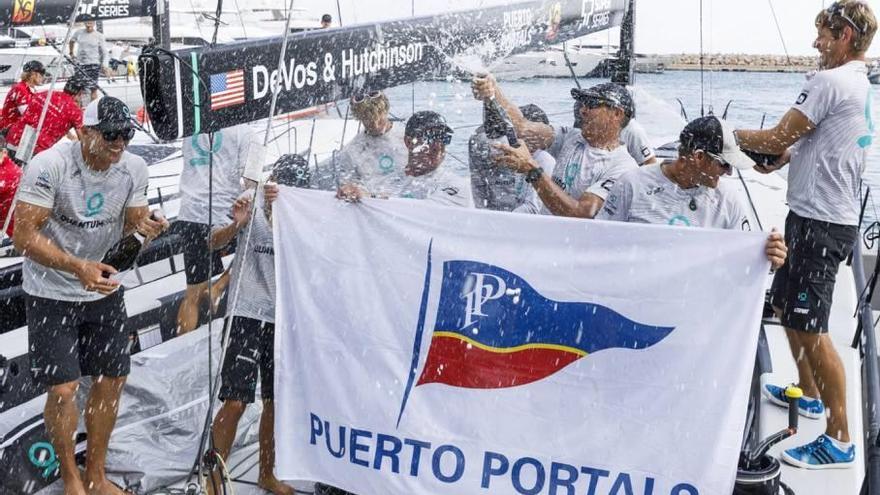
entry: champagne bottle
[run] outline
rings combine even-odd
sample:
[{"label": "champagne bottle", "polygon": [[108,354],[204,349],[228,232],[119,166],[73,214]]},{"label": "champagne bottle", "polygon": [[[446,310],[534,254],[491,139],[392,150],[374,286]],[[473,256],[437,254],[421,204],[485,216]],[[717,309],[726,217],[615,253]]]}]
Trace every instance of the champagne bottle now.
[{"label": "champagne bottle", "polygon": [[484,129],[490,140],[506,138],[508,144],[513,147],[518,147],[519,143],[516,131],[509,116],[502,106],[493,98],[484,100],[483,116],[484,122]]},{"label": "champagne bottle", "polygon": [[[100,262],[114,267],[119,273],[125,271],[133,267],[143,247],[146,240],[144,235],[136,231],[123,238],[107,251]],[[158,210],[154,210],[149,217],[155,221],[160,221],[163,217],[162,213]],[[102,274],[105,278],[111,276],[107,271]]]}]

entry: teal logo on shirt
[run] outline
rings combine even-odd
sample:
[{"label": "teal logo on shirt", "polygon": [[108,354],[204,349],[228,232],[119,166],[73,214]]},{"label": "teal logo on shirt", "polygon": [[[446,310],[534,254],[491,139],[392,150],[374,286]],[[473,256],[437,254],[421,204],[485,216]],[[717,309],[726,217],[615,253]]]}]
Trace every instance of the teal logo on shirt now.
[{"label": "teal logo on shirt", "polygon": [[380,171],[384,174],[388,174],[393,170],[394,166],[394,159],[390,156],[386,154],[382,154],[384,155],[380,156],[378,162]]},{"label": "teal logo on shirt", "polygon": [[85,216],[90,217],[94,216],[98,214],[102,211],[104,203],[104,197],[102,193],[96,192],[89,197],[86,202],[86,209]]},{"label": "teal logo on shirt", "polygon": [[209,143],[212,149],[208,150],[201,147],[198,139],[199,135],[194,135],[190,138],[193,149],[197,156],[194,157],[189,160],[189,166],[201,166],[208,165],[210,160],[210,155],[217,152],[222,148],[223,138],[223,133],[215,133],[212,144]]},{"label": "teal logo on shirt", "polygon": [[865,149],[871,146],[873,139],[873,134],[875,130],[872,114],[872,99],[871,90],[869,90],[866,100],[865,116],[868,130],[868,134],[859,138],[857,142],[860,148]]},{"label": "teal logo on shirt", "polygon": [[568,190],[572,187],[577,176],[580,168],[580,162],[573,162],[569,163],[565,170],[564,183],[565,184],[564,189]]},{"label": "teal logo on shirt", "polygon": [[691,226],[690,222],[685,216],[681,215],[677,215],[668,220],[668,225],[672,225]]}]

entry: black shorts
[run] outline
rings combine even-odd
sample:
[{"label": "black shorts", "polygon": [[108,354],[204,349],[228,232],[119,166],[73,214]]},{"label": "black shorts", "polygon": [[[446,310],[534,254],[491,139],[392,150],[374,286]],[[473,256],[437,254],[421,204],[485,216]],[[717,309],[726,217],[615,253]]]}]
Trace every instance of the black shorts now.
[{"label": "black shorts", "polygon": [[785,222],[785,239],[788,249],[786,264],[775,273],[770,293],[772,306],[782,310],[781,323],[787,328],[810,333],[827,333],[835,281],[839,266],[850,254],[858,234],[857,226],[840,225],[802,217],[790,211]]},{"label": "black shorts", "polygon": [[98,81],[100,74],[101,70],[101,66],[97,64],[85,64],[79,66],[77,70],[80,75],[84,77],[89,79],[94,85],[88,89],[94,89],[98,87]]},{"label": "black shorts", "polygon": [[208,238],[211,229],[207,224],[185,221],[176,221],[175,230],[182,238],[184,261],[187,285],[194,285],[206,282],[213,276],[218,275],[224,271],[221,255],[219,251],[211,251]]},{"label": "black shorts", "polygon": [[128,376],[130,369],[130,348],[132,341],[131,334],[124,329],[127,317],[122,288],[108,296],[93,302],[78,302],[62,301],[26,295],[26,316],[28,328],[30,367],[35,381],[51,386],[78,380],[82,376],[98,376],[119,377]]},{"label": "black shorts", "polygon": [[274,393],[274,323],[238,316],[234,316],[231,325],[229,343],[224,360],[221,376],[221,388],[219,394],[221,400],[235,400],[247,403],[254,403],[258,372],[260,379],[262,400],[273,400]]}]

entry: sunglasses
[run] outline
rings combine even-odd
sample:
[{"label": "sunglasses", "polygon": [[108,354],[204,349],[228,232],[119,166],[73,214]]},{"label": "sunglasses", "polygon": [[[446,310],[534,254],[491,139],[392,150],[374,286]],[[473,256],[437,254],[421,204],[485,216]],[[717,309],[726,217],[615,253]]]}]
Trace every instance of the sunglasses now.
[{"label": "sunglasses", "polygon": [[428,130],[423,132],[415,137],[428,143],[441,142],[445,145],[449,145],[452,140],[452,134],[444,129],[439,129],[437,130]]},{"label": "sunglasses", "polygon": [[583,106],[588,109],[595,109],[603,107],[617,108],[617,105],[612,102],[608,100],[601,99],[595,98],[585,98],[587,99],[580,100]]},{"label": "sunglasses", "polygon": [[724,168],[726,172],[730,172],[731,168],[730,164],[725,161],[721,156],[715,154],[704,150],[699,150],[717,162]]},{"label": "sunglasses", "polygon": [[121,137],[124,141],[129,141],[133,138],[135,134],[135,130],[132,128],[125,128],[127,129],[111,130],[107,130],[101,131],[102,136],[105,141],[110,142],[115,141]]},{"label": "sunglasses", "polygon": [[352,95],[352,102],[358,104],[363,102],[369,99],[375,99],[381,97],[382,94],[381,91],[376,90],[367,92],[365,91],[358,91]]},{"label": "sunglasses", "polygon": [[825,12],[827,17],[830,19],[836,16],[840,17],[853,27],[859,34],[864,35],[867,31],[867,26],[859,26],[851,17],[846,14],[845,5],[838,2],[836,2],[827,8]]}]

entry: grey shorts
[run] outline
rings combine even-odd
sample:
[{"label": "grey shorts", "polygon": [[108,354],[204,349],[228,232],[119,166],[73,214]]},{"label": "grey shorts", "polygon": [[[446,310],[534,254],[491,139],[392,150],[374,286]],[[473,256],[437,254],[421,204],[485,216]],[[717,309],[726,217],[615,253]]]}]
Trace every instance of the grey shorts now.
[{"label": "grey shorts", "polygon": [[130,369],[130,350],[133,336],[124,328],[127,317],[122,288],[108,296],[93,302],[78,302],[62,301],[26,295],[26,315],[28,327],[29,349],[31,371],[35,381],[51,386],[78,380],[82,376],[98,376],[119,377],[128,376]]}]

